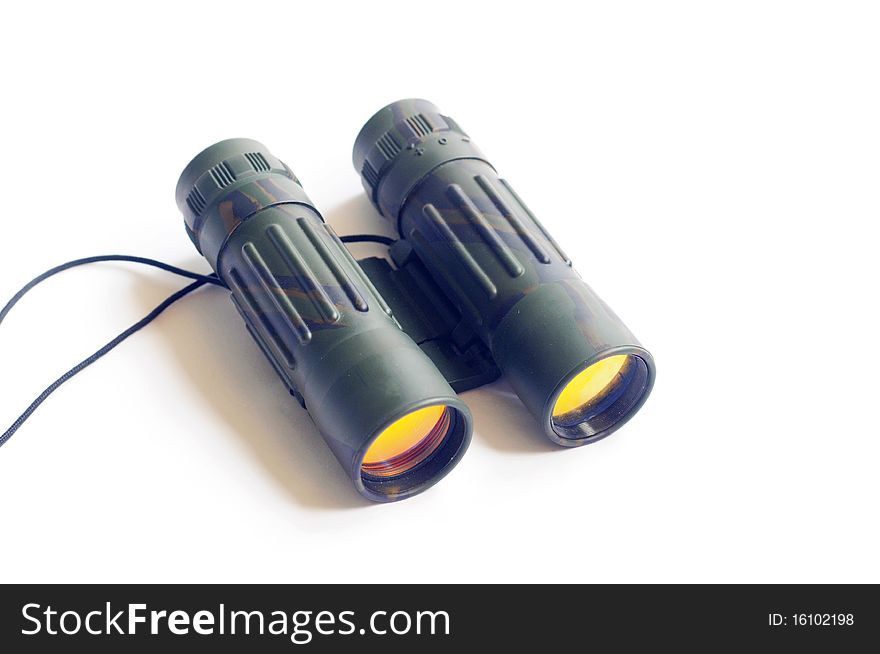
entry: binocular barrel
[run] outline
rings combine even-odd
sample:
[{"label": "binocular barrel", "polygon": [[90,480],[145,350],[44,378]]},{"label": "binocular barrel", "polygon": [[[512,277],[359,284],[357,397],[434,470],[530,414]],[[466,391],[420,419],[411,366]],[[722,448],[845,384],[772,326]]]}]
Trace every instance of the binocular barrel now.
[{"label": "binocular barrel", "polygon": [[456,122],[425,100],[402,100],[383,108],[366,123],[355,141],[353,160],[368,195],[382,214],[391,220],[462,315],[463,324],[487,345],[498,366],[550,439],[561,445],[576,446],[599,440],[623,425],[645,402],[656,375],[653,359],[611,309],[582,281],[562,249]]},{"label": "binocular barrel", "polygon": [[289,168],[258,142],[246,139],[231,139],[215,144],[201,153],[186,167],[178,183],[176,197],[192,241],[227,286],[245,325],[291,393],[299,399],[361,494],[374,501],[399,500],[429,488],[459,461],[471,440],[472,415],[422,350],[400,329],[391,311],[331,228],[324,221]]}]

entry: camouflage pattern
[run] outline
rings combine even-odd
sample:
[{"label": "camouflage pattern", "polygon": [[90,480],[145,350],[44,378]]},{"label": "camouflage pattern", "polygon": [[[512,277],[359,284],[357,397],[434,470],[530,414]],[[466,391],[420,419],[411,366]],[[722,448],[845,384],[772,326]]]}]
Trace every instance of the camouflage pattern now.
[{"label": "camouflage pattern", "polygon": [[[424,100],[404,100],[379,111],[362,130],[354,149],[354,163],[372,200],[385,217],[395,222],[402,238],[406,239],[439,285],[461,313],[464,323],[489,347],[498,366],[553,441],[563,445],[581,445],[609,435],[641,406],[651,389],[655,375],[653,359],[610,308],[582,280],[563,251],[511,187],[498,174],[457,123]],[[612,411],[617,413],[614,423],[562,434],[551,424],[551,409],[565,384],[588,365],[610,354],[633,354],[638,365],[630,366],[629,392]]]},{"label": "camouflage pattern", "polygon": [[[386,303],[313,205],[290,170],[257,142],[238,139],[219,143],[198,156],[183,173],[176,194],[192,239],[230,289],[232,298],[250,332],[282,380],[304,406],[361,494],[375,501],[397,500],[422,491],[437,481],[461,458],[469,442],[473,422],[467,409],[429,359],[399,327]],[[439,404],[454,408],[451,432],[432,459],[403,476],[378,480],[365,477],[360,468],[366,449],[385,427],[412,410]]]}]

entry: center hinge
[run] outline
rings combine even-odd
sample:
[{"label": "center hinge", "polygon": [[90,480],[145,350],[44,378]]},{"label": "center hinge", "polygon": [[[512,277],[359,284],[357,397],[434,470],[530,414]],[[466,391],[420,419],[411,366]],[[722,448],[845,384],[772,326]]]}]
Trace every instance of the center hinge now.
[{"label": "center hinge", "polygon": [[463,321],[460,312],[430,275],[424,265],[406,240],[399,240],[391,246],[390,252],[396,268],[383,258],[372,257],[357,261],[370,280],[386,301],[404,332],[412,338],[432,361],[457,393],[482,386],[498,379],[500,372],[488,348]]}]

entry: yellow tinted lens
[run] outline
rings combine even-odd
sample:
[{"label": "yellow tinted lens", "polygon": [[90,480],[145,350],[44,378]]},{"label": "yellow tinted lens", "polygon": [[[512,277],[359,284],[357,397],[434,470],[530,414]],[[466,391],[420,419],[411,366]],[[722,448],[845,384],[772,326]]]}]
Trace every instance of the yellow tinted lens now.
[{"label": "yellow tinted lens", "polygon": [[384,430],[369,448],[362,462],[362,472],[373,476],[388,477],[401,474],[410,470],[429,457],[438,447],[449,430],[451,422],[450,410],[444,406],[431,406],[414,411],[399,419]]},{"label": "yellow tinted lens", "polygon": [[563,390],[557,400],[552,413],[552,417],[556,418],[588,406],[595,401],[605,396],[621,378],[630,356],[624,354],[611,356],[601,360],[588,367],[572,379]]}]

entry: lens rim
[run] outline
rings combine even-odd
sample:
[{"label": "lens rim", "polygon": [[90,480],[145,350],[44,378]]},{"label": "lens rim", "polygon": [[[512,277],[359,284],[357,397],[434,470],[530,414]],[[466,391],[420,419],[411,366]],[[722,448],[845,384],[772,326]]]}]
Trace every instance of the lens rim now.
[{"label": "lens rim", "polygon": [[[603,439],[615,432],[633,417],[643,405],[652,391],[656,375],[655,363],[650,353],[642,347],[631,345],[624,345],[601,350],[591,357],[581,362],[570,370],[555,387],[544,406],[542,423],[546,434],[552,441],[560,445],[571,447],[586,445]],[[552,412],[561,393],[576,376],[599,361],[608,357],[623,354],[636,357],[642,360],[646,369],[646,376],[641,396],[627,408],[625,413],[611,425],[598,432],[581,436],[564,435],[558,432],[554,426]]]},{"label": "lens rim", "polygon": [[[449,396],[424,399],[403,406],[391,416],[387,417],[377,429],[373,430],[355,454],[352,479],[358,491],[370,499],[380,502],[390,502],[400,500],[425,491],[446,476],[458,463],[470,445],[473,431],[473,417],[467,405],[458,398]],[[449,431],[436,449],[428,458],[413,469],[402,474],[386,478],[373,477],[363,472],[362,465],[367,452],[372,444],[384,431],[398,420],[419,409],[440,405],[447,407],[451,413]]]}]

